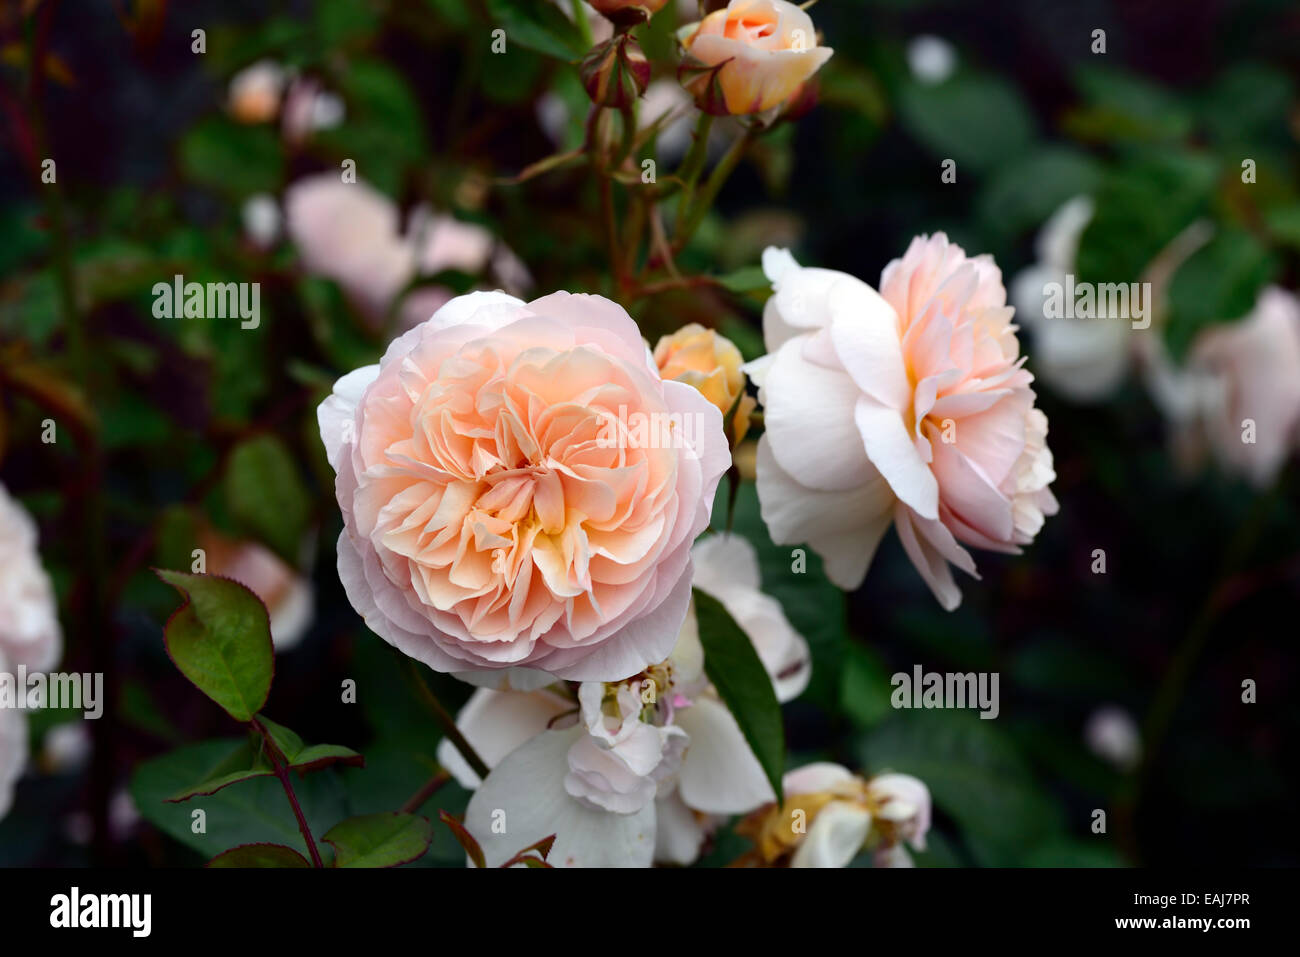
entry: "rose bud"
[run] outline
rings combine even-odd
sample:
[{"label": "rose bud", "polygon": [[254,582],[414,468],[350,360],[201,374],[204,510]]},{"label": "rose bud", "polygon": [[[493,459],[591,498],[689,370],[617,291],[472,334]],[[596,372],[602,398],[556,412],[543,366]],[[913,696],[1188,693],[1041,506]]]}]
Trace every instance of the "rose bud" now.
[{"label": "rose bud", "polygon": [[728,6],[683,29],[679,34],[685,53],[678,79],[695,97],[700,110],[717,115],[743,115],[763,112],[788,101],[831,56],[833,50],[817,45],[815,29],[807,13],[786,0],[731,0]]},{"label": "rose bud", "polygon": [[638,45],[628,34],[621,34],[593,48],[584,59],[581,66],[583,84],[595,105],[620,109],[628,107],[643,94],[649,81],[651,66]]},{"label": "rose bud", "polygon": [[735,410],[731,425],[731,440],[733,447],[743,440],[749,426],[750,415],[756,406],[756,400],[744,394],[746,378],[741,368],[743,358],[738,348],[731,341],[711,330],[693,322],[673,334],[661,338],[654,349],[654,358],[663,378],[685,383],[695,388],[726,416]]}]

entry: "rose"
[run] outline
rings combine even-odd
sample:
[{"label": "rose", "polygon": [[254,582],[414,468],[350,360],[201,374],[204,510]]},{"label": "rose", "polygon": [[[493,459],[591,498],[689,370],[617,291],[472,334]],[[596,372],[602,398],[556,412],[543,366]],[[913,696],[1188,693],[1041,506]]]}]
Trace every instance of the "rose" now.
[{"label": "rose", "polygon": [[903,842],[923,851],[931,817],[931,800],[926,784],[908,774],[886,773],[867,781],[833,762],[816,762],[789,772],[783,777],[784,804],[761,809],[740,824],[736,832],[753,839],[756,848],[745,859],[760,866],[775,866],[835,868],[848,866],[864,847],[873,848],[875,866],[911,866],[912,862]]},{"label": "rose", "polygon": [[[13,788],[25,767],[27,756],[27,728],[24,712],[15,708],[0,707],[0,819],[4,818],[12,804]],[[14,666],[7,661],[4,651],[0,647],[0,674],[13,674]]]},{"label": "rose", "polygon": [[807,543],[824,558],[828,578],[849,590],[861,584],[881,538],[892,523],[910,559],[946,610],[961,603],[949,562],[974,575],[975,565],[962,544],[1016,554],[1058,507],[1047,485],[1054,479],[1045,415],[1035,408],[1030,374],[1024,370],[999,271],[989,257],[970,258],[942,234],[914,239],[903,259],[891,262],[883,272],[880,293],[848,274],[800,267],[785,250],[768,249],[762,264],[775,289],[762,318],[769,355],[747,367],[760,389],[766,429],[758,450],[757,481],[763,517],[777,544]]},{"label": "rose", "polygon": [[743,361],[740,351],[734,344],[711,329],[692,323],[672,334],[661,338],[654,348],[654,358],[663,377],[686,383],[697,389],[725,415],[735,411],[731,424],[733,445],[740,444],[748,430],[750,416],[757,403],[750,397],[744,396],[745,376],[741,368]]},{"label": "rose", "polygon": [[1197,462],[1201,459],[1207,446],[1224,468],[1262,488],[1271,484],[1300,440],[1300,300],[1292,293],[1272,285],[1261,290],[1252,313],[1237,322],[1214,325],[1200,332],[1192,343],[1185,368],[1176,368],[1157,336],[1145,348],[1147,382],[1156,401],[1173,426],[1175,447]]},{"label": "rose", "polygon": [[738,115],[763,112],[790,100],[800,88],[832,55],[832,49],[817,45],[816,31],[808,14],[787,0],[732,0],[725,9],[714,11],[697,24],[682,29],[682,42],[686,54],[680,74],[684,86],[694,94],[699,107],[709,113]]},{"label": "rose", "polygon": [[284,68],[272,60],[261,60],[239,71],[232,77],[228,90],[228,107],[233,117],[239,122],[250,124],[266,123],[273,120],[279,112],[281,100],[288,77]]},{"label": "rose", "polygon": [[[539,680],[537,670],[571,680],[619,680],[665,658],[675,643],[690,598],[690,543],[707,526],[715,488],[730,461],[718,410],[688,385],[661,380],[636,325],[622,308],[603,297],[557,293],[526,304],[502,293],[475,293],[456,298],[391,344],[380,363],[348,373],[318,410],[322,436],[333,467],[345,526],[339,541],[339,571],[350,600],[378,635],[433,668],[486,681],[509,680],[509,668],[533,671],[512,680]],[[665,431],[666,442],[631,443],[620,429],[643,419],[682,425]]]},{"label": "rose", "polygon": [[[405,232],[401,231],[399,209],[389,198],[364,181],[344,183],[336,175],[321,173],[298,180],[287,191],[284,204],[287,234],[297,247],[306,271],[336,281],[372,325],[383,321],[391,304],[416,277],[453,269],[474,275],[490,270],[508,290],[519,292],[531,286],[531,278],[522,263],[483,227],[435,214],[420,206],[411,212]],[[440,286],[417,286],[403,297],[398,325],[404,330],[424,320],[452,297],[451,291]]]},{"label": "rose", "polygon": [[37,549],[38,539],[36,525],[24,508],[10,496],[6,488],[0,483],[0,650],[10,666],[24,665],[30,671],[47,671],[55,665],[61,655],[62,635],[51,580],[41,564]]},{"label": "rose", "polygon": [[[687,616],[670,660],[630,680],[613,685],[584,681],[576,695],[562,684],[527,693],[478,690],[458,716],[457,726],[492,770],[484,784],[448,740],[439,745],[437,761],[469,789],[484,785],[471,801],[465,820],[491,862],[507,860],[514,852],[508,846],[517,835],[558,836],[551,860],[563,866],[649,865],[652,860],[683,865],[692,863],[721,814],[748,812],[772,798],[771,789],[735,721],[703,674],[703,654],[694,613]],[[790,626],[778,602],[758,591],[759,569],[754,547],[738,536],[710,535],[693,546],[694,586],[720,600],[752,641],[772,681],[779,702],[791,700],[806,688],[811,672],[808,642]],[[498,808],[506,813],[511,838],[499,834],[491,816]]]}]

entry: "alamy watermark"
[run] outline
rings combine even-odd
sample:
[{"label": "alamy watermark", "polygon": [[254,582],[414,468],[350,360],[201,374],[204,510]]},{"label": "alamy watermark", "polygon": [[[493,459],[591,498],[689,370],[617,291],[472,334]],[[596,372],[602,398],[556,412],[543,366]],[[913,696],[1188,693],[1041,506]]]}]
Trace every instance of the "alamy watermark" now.
[{"label": "alamy watermark", "polygon": [[35,672],[29,674],[25,665],[19,664],[13,673],[0,672],[0,709],[31,710],[47,708],[63,710],[81,710],[86,719],[94,720],[102,717],[104,704],[103,689],[104,673],[55,673]]},{"label": "alamy watermark", "polygon": [[914,665],[912,673],[898,672],[891,677],[892,694],[890,700],[895,709],[972,709],[979,708],[981,719],[996,719],[1000,713],[999,692],[999,672],[944,673],[923,671],[922,665]]},{"label": "alamy watermark", "polygon": [[617,415],[607,412],[602,414],[600,427],[595,440],[597,447],[604,449],[678,449],[698,447],[708,433],[709,417],[699,413],[628,411],[626,406],[620,404]]},{"label": "alamy watermark", "polygon": [[1149,328],[1151,321],[1151,282],[1105,283],[1076,282],[1074,275],[1066,274],[1064,283],[1050,282],[1044,284],[1043,316],[1049,319],[1104,319],[1131,320],[1131,327],[1136,330]]},{"label": "alamy watermark", "polygon": [[201,318],[218,319],[239,318],[241,329],[256,329],[260,323],[260,284],[244,282],[186,282],[181,274],[176,274],[171,282],[158,282],[151,288],[154,299],[152,314],[158,318]]}]

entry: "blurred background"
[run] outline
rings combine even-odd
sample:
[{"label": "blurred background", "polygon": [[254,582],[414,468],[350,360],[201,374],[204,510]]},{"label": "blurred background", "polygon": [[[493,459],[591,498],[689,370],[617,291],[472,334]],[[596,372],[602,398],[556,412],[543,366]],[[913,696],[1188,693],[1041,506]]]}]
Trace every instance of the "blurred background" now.
[{"label": "blurred background", "polygon": [[[1251,318],[1264,288],[1300,285],[1300,8],[1288,0],[1039,3],[822,0],[809,12],[835,55],[819,75],[816,107],[758,140],[678,263],[684,272],[725,276],[725,286],[660,292],[627,304],[650,342],[692,320],[721,330],[751,358],[761,354],[759,256],[766,245],[790,246],[802,263],[844,270],[873,283],[916,233],[944,230],[969,252],[994,255],[1026,327],[1021,339],[1050,425],[1061,509],[1022,557],[982,553],[957,612],[941,611],[891,534],[858,593],[845,596],[766,539],[751,482],[740,489],[735,526],[760,548],[765,584],[815,650],[812,686],[786,709],[791,766],[826,758],[870,774],[888,768],[918,775],[932,790],[937,816],[921,866],[1296,865],[1300,860],[1295,773],[1299,721],[1295,610],[1300,593],[1300,515],[1293,420],[1276,464],[1227,454],[1192,399],[1204,341]],[[207,833],[191,833],[189,806],[161,803],[217,754],[234,729],[167,661],[159,628],[178,601],[148,567],[190,568],[192,551],[260,592],[271,610],[278,669],[269,712],[312,740],[344,743],[366,754],[367,770],[325,770],[298,788],[311,822],[395,808],[430,776],[439,734],[401,657],[368,631],[344,598],[333,563],[340,520],[314,410],[338,375],[379,358],[389,337],[451,296],[480,286],[530,294],[611,289],[594,185],[580,165],[508,184],[529,164],[580,145],[589,104],[574,64],[586,49],[570,5],[516,0],[325,0],[309,3],[23,0],[0,12],[0,481],[39,523],[41,556],[55,583],[66,641],[61,670],[106,673],[110,710],[97,722],[50,710],[29,715],[30,763],[0,830],[0,865],[194,865],[239,842],[293,838],[297,830],[276,781],[248,781],[206,799]],[[1033,280],[1045,270],[1108,282],[1152,281],[1163,305],[1152,329],[1057,341],[1034,318]],[[1002,714],[891,709],[889,675],[924,670],[999,672]],[[179,273],[188,281],[260,283],[260,323],[155,316],[152,288]],[[637,33],[656,71],[641,117],[677,104],[672,32],[696,18],[695,0],[668,7]],[[350,159],[369,203],[336,216],[310,202],[314,175],[333,180]],[[687,145],[690,124],[660,134],[654,159],[671,169]],[[702,864],[728,863],[748,846],[724,827]],[[461,850],[442,828],[423,864],[461,866]],[[448,678],[431,682],[444,701],[459,705],[470,689]],[[448,785],[438,804],[460,814],[468,795]],[[357,681],[357,703],[340,701],[343,680]],[[490,52],[495,28],[506,30],[507,53]],[[1260,380],[1247,365],[1226,386]],[[1094,809],[1106,810],[1106,833],[1093,833]],[[717,123],[718,154],[736,130]]]}]

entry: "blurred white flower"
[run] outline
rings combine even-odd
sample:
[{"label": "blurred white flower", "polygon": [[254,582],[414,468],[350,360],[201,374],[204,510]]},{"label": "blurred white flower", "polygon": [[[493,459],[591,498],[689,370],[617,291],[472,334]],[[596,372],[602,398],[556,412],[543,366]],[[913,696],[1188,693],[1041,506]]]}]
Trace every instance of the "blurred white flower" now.
[{"label": "blurred white flower", "polygon": [[[321,173],[298,180],[287,191],[284,204],[287,232],[297,247],[307,272],[335,280],[371,323],[382,323],[393,300],[418,276],[429,276],[452,268],[472,275],[487,272],[511,294],[526,291],[532,280],[521,260],[483,228],[417,206],[409,218],[407,229],[402,232],[400,212],[394,202],[366,182],[343,183],[335,173]],[[399,325],[402,331],[424,321],[454,295],[451,289],[422,285],[411,290],[402,301]]]},{"label": "blurred white flower", "polygon": [[281,121],[284,137],[291,142],[300,142],[317,130],[334,128],[341,124],[345,116],[345,104],[339,96],[323,89],[318,80],[300,77],[293,80],[284,99]]},{"label": "blurred white flower", "polygon": [[[12,806],[13,788],[25,768],[28,747],[27,738],[27,726],[24,712],[15,708],[0,708],[0,819],[4,818]],[[0,647],[0,673],[12,674],[14,666],[7,660],[2,647]]]},{"label": "blurred white flower", "polygon": [[228,89],[228,110],[238,122],[254,124],[271,122],[277,116],[288,77],[287,71],[273,60],[263,59],[241,70],[231,79]]},{"label": "blurred white flower", "polygon": [[38,534],[36,524],[19,502],[12,498],[4,485],[0,483],[0,650],[10,666],[25,665],[29,671],[48,671],[58,662],[62,649],[62,635],[53,587],[38,554]]},{"label": "blurred white flower", "polygon": [[1171,426],[1175,448],[1187,464],[1197,464],[1208,448],[1227,471],[1242,476],[1261,489],[1271,484],[1300,440],[1300,300],[1292,292],[1269,286],[1260,293],[1254,309],[1246,318],[1204,329],[1193,341],[1186,364],[1178,368],[1157,338],[1145,350],[1147,385]]},{"label": "blurred white flower", "polygon": [[927,34],[915,36],[907,45],[907,61],[914,78],[925,85],[936,85],[949,78],[956,68],[957,58],[955,48],[947,41],[937,36]]},{"label": "blurred white flower", "polygon": [[42,742],[41,763],[50,773],[59,774],[77,772],[85,766],[89,759],[92,749],[90,733],[84,721],[76,720],[53,726],[45,735]]},{"label": "blurred white flower", "polygon": [[282,216],[276,199],[268,194],[262,193],[248,197],[241,210],[241,215],[245,234],[253,245],[261,249],[269,248],[280,236],[282,225]]},{"label": "blurred white flower", "polygon": [[[1095,318],[1047,318],[1043,311],[1050,283],[1065,287],[1067,275],[1075,273],[1079,241],[1095,210],[1090,197],[1074,197],[1057,210],[1043,226],[1036,243],[1038,261],[1018,274],[1012,282],[1011,297],[1016,309],[1016,320],[1033,335],[1032,367],[1037,377],[1048,383],[1054,391],[1075,402],[1086,403],[1105,400],[1119,387],[1130,366],[1132,351],[1131,324],[1120,317],[1100,315]],[[1101,301],[1096,308],[1105,311]]]},{"label": "blurred white flower", "polygon": [[1088,748],[1095,754],[1119,768],[1127,770],[1135,766],[1141,756],[1141,742],[1139,730],[1131,715],[1123,709],[1113,704],[1096,709],[1087,719],[1084,730],[1084,738]]},{"label": "blurred white flower", "polygon": [[[560,685],[526,693],[478,689],[456,719],[459,727],[493,772],[482,783],[448,741],[439,744],[438,759],[465,787],[478,787],[466,815],[466,826],[483,847],[489,863],[500,863],[529,842],[557,833],[550,861],[558,866],[647,866],[653,861],[687,865],[697,858],[703,843],[725,814],[749,812],[774,796],[739,727],[704,675],[697,621],[692,608],[669,661],[619,683],[583,682],[576,699]],[[719,599],[751,638],[782,702],[804,690],[811,672],[807,642],[791,628],[777,602],[758,593],[758,564],[752,545],[736,537],[712,536],[694,545],[695,586]],[[495,812],[504,813],[505,833],[493,825]]]}]

